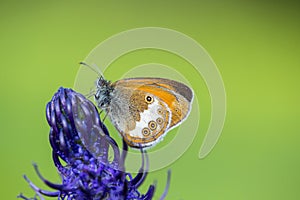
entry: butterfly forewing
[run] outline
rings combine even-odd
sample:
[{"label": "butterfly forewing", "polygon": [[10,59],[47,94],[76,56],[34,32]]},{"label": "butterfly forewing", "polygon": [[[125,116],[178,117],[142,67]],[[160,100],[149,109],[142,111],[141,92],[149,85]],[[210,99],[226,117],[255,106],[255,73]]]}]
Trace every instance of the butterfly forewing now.
[{"label": "butterfly forewing", "polygon": [[135,78],[131,79],[124,79],[114,83],[115,87],[112,95],[109,112],[109,117],[117,129],[122,135],[125,140],[130,146],[137,147],[145,147],[150,146],[162,139],[166,132],[177,125],[186,118],[189,112],[191,102],[193,98],[193,93],[191,89],[184,84],[166,79],[156,78]]}]

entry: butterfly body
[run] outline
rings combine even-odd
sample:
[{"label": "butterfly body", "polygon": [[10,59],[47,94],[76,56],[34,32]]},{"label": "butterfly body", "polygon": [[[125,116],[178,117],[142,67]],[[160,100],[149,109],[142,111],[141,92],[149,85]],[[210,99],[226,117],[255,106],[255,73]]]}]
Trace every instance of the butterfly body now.
[{"label": "butterfly body", "polygon": [[97,91],[95,95],[95,99],[99,108],[106,111],[111,121],[122,136],[125,141],[129,146],[138,148],[143,147],[148,147],[152,146],[161,140],[169,130],[175,127],[185,120],[189,113],[193,96],[193,91],[187,86],[176,81],[159,78],[135,78],[123,79],[112,83],[100,77],[97,82]]}]

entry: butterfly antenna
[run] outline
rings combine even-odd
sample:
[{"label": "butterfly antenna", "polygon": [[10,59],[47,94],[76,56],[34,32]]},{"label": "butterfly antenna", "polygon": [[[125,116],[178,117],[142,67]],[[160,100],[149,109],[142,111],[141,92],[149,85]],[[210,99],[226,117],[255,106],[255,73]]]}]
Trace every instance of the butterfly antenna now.
[{"label": "butterfly antenna", "polygon": [[98,73],[96,74],[100,77],[103,77],[103,75],[98,69],[97,71],[98,68],[97,67],[93,67],[84,62],[80,62],[79,64],[83,65],[89,68],[96,73]]}]

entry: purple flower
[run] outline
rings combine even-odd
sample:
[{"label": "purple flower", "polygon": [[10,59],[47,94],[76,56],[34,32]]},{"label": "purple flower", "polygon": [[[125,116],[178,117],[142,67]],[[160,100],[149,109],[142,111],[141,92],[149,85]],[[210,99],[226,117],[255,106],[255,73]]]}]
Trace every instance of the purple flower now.
[{"label": "purple flower", "polygon": [[[24,177],[36,193],[35,198],[28,198],[21,194],[17,197],[25,199],[43,199],[43,196],[54,197],[58,199],[77,200],[98,200],[103,199],[112,200],[127,199],[129,200],[152,199],[155,191],[155,185],[150,185],[146,194],[141,194],[138,189],[145,179],[147,175],[148,163],[147,153],[141,149],[142,163],[138,174],[134,177],[125,171],[125,160],[128,148],[127,144],[123,140],[123,147],[121,153],[117,144],[114,139],[110,137],[107,129],[101,121],[96,107],[82,95],[70,89],[60,88],[47,105],[46,112],[48,122],[51,128],[49,138],[52,149],[52,157],[55,165],[62,179],[62,183],[58,184],[50,182],[41,175],[36,164],[34,164],[35,171],[43,182],[54,191],[47,191],[39,188],[35,185],[25,176]],[[164,199],[168,190],[170,179],[170,172],[169,170],[167,186],[164,193],[160,199]],[[113,160],[109,162],[109,148],[113,149]],[[64,165],[60,160],[65,161]]]}]

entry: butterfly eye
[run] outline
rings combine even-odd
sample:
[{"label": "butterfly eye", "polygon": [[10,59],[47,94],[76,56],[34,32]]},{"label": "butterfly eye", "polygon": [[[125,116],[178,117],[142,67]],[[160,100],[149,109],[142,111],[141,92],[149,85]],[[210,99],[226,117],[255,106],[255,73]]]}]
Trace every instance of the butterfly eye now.
[{"label": "butterfly eye", "polygon": [[151,103],[153,102],[153,98],[151,96],[147,95],[146,97],[145,95],[145,101],[150,104]]},{"label": "butterfly eye", "polygon": [[142,130],[142,134],[145,136],[147,136],[151,133],[150,132],[149,128],[144,128]]},{"label": "butterfly eye", "polygon": [[150,121],[148,125],[148,126],[151,130],[155,130],[157,127],[157,125],[155,121]]}]

